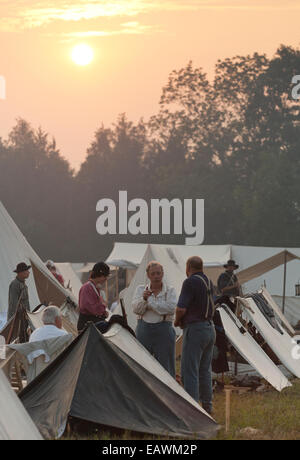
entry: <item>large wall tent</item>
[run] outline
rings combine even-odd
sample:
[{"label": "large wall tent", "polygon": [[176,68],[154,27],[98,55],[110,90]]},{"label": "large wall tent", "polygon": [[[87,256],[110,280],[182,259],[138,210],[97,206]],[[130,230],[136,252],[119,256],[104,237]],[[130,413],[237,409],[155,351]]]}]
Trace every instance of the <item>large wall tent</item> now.
[{"label": "large wall tent", "polygon": [[255,247],[228,245],[208,245],[192,246],[159,244],[115,243],[113,250],[107,259],[107,263],[114,259],[124,260],[139,266],[138,270],[129,287],[128,293],[123,295],[127,303],[127,309],[130,310],[130,298],[133,294],[136,286],[146,281],[145,271],[147,262],[156,259],[164,265],[166,279],[174,286],[179,296],[182,281],[185,277],[185,264],[187,259],[194,255],[200,256],[204,262],[204,271],[211,280],[216,284],[218,276],[224,269],[223,265],[230,259],[234,259],[239,266],[237,273],[242,283],[243,293],[255,292],[265,285],[281,309],[284,280],[284,267],[286,262],[285,314],[294,326],[300,319],[300,297],[294,297],[295,287],[300,278],[300,249],[296,248],[285,249],[281,248]]},{"label": "large wall tent", "polygon": [[[283,291],[283,279],[285,254],[286,252],[287,270],[286,296],[294,296],[295,292],[295,284],[300,280],[300,248],[283,248],[229,245],[205,245],[193,246],[158,244],[152,244],[149,246],[159,248],[174,254],[183,266],[183,271],[185,268],[185,263],[188,257],[195,255],[202,257],[204,264],[204,269],[213,281],[223,269],[223,265],[230,259],[234,259],[240,267],[237,273],[241,272],[245,291],[249,292],[253,292],[259,289],[262,285],[266,284],[268,291],[273,295],[281,296]],[[117,259],[123,259],[139,265],[141,262],[149,245],[136,243],[119,243],[117,242],[107,260],[108,264],[110,260]],[[213,268],[213,272],[209,270]]]}]

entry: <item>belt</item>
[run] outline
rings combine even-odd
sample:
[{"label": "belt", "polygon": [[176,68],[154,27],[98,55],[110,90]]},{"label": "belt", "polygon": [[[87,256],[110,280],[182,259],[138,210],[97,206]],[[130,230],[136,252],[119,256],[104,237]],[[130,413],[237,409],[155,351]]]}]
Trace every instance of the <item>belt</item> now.
[{"label": "belt", "polygon": [[197,323],[203,323],[207,322],[213,325],[214,324],[212,319],[207,319],[199,320],[201,319],[197,320],[184,324],[186,325],[184,326],[186,326]]},{"label": "belt", "polygon": [[160,321],[154,323],[145,321],[141,316],[139,319],[138,317],[138,320],[142,320],[145,324],[150,325],[152,325],[164,323],[168,323],[172,324],[172,321],[169,321],[165,319],[163,319]]}]

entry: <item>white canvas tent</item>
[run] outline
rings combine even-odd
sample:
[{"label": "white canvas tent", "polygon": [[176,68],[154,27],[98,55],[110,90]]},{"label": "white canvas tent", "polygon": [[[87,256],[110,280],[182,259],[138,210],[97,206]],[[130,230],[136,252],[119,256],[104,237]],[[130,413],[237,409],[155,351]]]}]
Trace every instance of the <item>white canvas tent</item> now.
[{"label": "white canvas tent", "polygon": [[[138,285],[145,284],[149,281],[146,274],[146,268],[149,262],[155,260],[159,261],[163,265],[164,271],[164,280],[166,284],[175,288],[177,296],[179,297],[183,281],[185,280],[186,276],[185,270],[187,258],[193,255],[195,251],[192,246],[159,245],[153,244],[148,246],[136,272],[128,288],[123,291],[119,296],[124,299],[127,316],[128,314],[128,322],[134,330],[137,320],[136,316],[132,311],[131,303],[136,289]],[[223,261],[227,260],[228,253],[222,247],[220,251],[215,251],[213,256],[209,256],[210,252],[209,248],[199,246],[198,254],[204,259],[204,272],[212,279],[217,278],[219,273],[224,270],[222,265]],[[118,313],[120,313],[120,307],[118,307]]]},{"label": "white canvas tent", "polygon": [[[283,296],[284,263],[284,256],[283,252],[286,251],[290,253],[294,256],[300,257],[300,248],[265,247],[245,246],[239,246],[231,245],[231,258],[235,259],[239,266],[238,274],[246,269],[262,262],[264,262],[272,257],[277,256],[273,262],[277,262],[272,266],[266,266],[270,261],[265,264],[265,270],[261,270],[261,266],[257,268],[256,276],[252,277],[250,281],[243,285],[243,292],[248,293],[258,291],[264,284],[272,295]],[[295,292],[295,285],[300,278],[300,264],[299,260],[290,258],[286,266],[286,296],[294,296]]]},{"label": "white canvas tent", "polygon": [[[202,245],[198,246],[170,245],[162,244],[164,245],[150,245],[162,248],[170,248],[174,254],[181,262],[184,267],[186,259],[193,255],[197,255],[203,258],[208,274],[215,283],[217,275],[224,270],[223,266],[229,259],[233,259],[238,263],[239,267],[237,274],[241,273],[245,283],[243,287],[243,292],[255,292],[265,284],[269,292],[273,295],[281,296],[283,292],[284,263],[284,250],[293,255],[287,258],[286,296],[294,296],[295,290],[295,284],[300,280],[300,262],[295,258],[300,256],[300,248],[265,247],[249,246],[227,245]],[[124,260],[139,265],[143,258],[147,249],[147,244],[129,243],[120,243],[116,242],[112,251],[107,260],[108,264],[110,260],[119,259]],[[209,273],[209,267],[213,267],[212,274]],[[271,258],[274,260],[266,261]]]},{"label": "white canvas tent", "polygon": [[269,293],[266,288],[263,287],[261,291],[259,291],[267,301],[267,302],[272,308],[280,320],[282,324],[290,334],[291,336],[295,336],[295,331],[285,315],[283,313],[273,298]]},{"label": "white canvas tent", "polygon": [[243,328],[242,325],[238,319],[231,311],[228,307],[221,307],[219,310],[226,335],[229,340],[246,361],[257,370],[260,375],[264,378],[275,388],[280,391],[287,387],[292,386],[288,380],[278,368],[266,354],[260,346],[253,338],[246,329]]},{"label": "white canvas tent", "polygon": [[139,265],[141,262],[147,249],[148,244],[136,243],[123,243],[115,242],[113,249],[105,262],[109,264],[109,260],[125,260],[137,265]]},{"label": "white canvas tent", "polygon": [[246,316],[256,328],[284,366],[293,374],[298,378],[300,378],[300,361],[294,358],[293,351],[295,347],[295,342],[289,334],[280,326],[277,320],[277,326],[278,330],[273,327],[262,312],[260,310],[252,298],[238,298],[243,309],[243,316]]},{"label": "white canvas tent", "polygon": [[183,398],[191,404],[198,410],[206,414],[204,410],[184,389],[161,365],[129,332],[118,324],[114,324],[107,333],[103,334],[106,338],[143,367],[161,381],[174,392]]},{"label": "white canvas tent", "polygon": [[52,302],[59,306],[62,304],[67,296],[71,297],[74,302],[76,302],[75,297],[67,290],[63,288],[60,284],[53,276],[28,242],[7,212],[0,201],[0,302],[0,312],[5,313],[8,308],[8,291],[9,285],[15,277],[15,273],[13,271],[18,263],[24,262],[32,266],[31,274],[26,283],[28,287],[30,304],[32,309],[43,302]]},{"label": "white canvas tent", "polygon": [[209,245],[192,246],[159,244],[150,244],[152,245],[129,243],[115,243],[113,250],[105,262],[109,265],[111,261],[119,260],[121,267],[122,260],[139,266],[142,262],[149,245],[158,257],[162,257],[163,262],[158,258],[157,260],[161,263],[165,263],[167,268],[170,262],[170,269],[173,265],[183,273],[185,273],[186,260],[190,257],[196,255],[200,256],[203,260],[206,273],[215,284],[219,275],[224,270],[223,266],[230,257],[230,245],[211,246]]},{"label": "white canvas tent", "polygon": [[60,274],[63,275],[65,288],[66,288],[70,289],[73,294],[77,300],[78,300],[80,288],[82,287],[82,284],[79,278],[75,272],[71,263],[55,263],[55,266]]},{"label": "white canvas tent", "polygon": [[10,384],[0,368],[0,440],[43,440],[38,430],[23,406],[23,405],[17,396],[11,388]]},{"label": "white canvas tent", "polygon": [[[120,293],[120,297],[124,300],[128,323],[131,328],[135,329],[137,322],[137,317],[132,310],[132,300],[137,286],[143,284],[147,284],[148,280],[146,274],[146,268],[149,262],[153,260],[157,260],[164,266],[164,280],[169,286],[173,286],[175,288],[177,295],[179,295],[181,286],[185,276],[181,269],[180,265],[170,258],[166,250],[156,245],[149,245],[136,273],[127,289]],[[115,312],[121,314],[120,305]]]},{"label": "white canvas tent", "polygon": [[[296,327],[300,320],[300,297],[290,296],[286,297],[285,298],[285,306],[284,315],[289,322],[293,327],[294,328]],[[283,299],[282,296],[278,296],[274,295],[272,297],[275,302],[276,302],[277,306],[281,309]],[[299,326],[298,328],[295,329],[299,329]]]},{"label": "white canvas tent", "polygon": [[[206,266],[215,266],[224,265],[230,257],[230,245],[201,245],[197,246],[158,244],[151,244],[151,246],[160,249],[170,250],[171,257],[173,252],[175,258],[177,258],[179,262],[184,264],[189,257],[196,255],[201,256]],[[116,242],[111,253],[105,262],[108,263],[113,260],[122,260],[130,262],[136,265],[140,264],[149,245],[148,244],[132,243],[120,243]]]}]

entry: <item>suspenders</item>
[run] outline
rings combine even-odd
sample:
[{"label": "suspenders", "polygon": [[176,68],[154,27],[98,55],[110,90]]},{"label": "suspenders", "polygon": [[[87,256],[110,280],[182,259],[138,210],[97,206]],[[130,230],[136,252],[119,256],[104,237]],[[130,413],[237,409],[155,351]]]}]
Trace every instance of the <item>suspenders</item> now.
[{"label": "suspenders", "polygon": [[214,315],[214,311],[215,311],[213,298],[212,297],[212,291],[211,280],[209,280],[209,284],[207,284],[207,283],[203,277],[199,275],[195,275],[197,278],[201,279],[205,286],[207,291],[207,304],[205,318],[206,319],[208,318],[209,308],[209,304],[211,301],[212,309],[212,318]]}]

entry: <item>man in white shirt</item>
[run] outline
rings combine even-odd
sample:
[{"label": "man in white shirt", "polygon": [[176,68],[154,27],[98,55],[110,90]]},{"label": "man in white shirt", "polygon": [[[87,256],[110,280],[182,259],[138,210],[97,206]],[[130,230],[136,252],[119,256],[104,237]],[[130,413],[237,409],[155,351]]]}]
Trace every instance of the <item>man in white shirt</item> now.
[{"label": "man in white shirt", "polygon": [[37,329],[32,333],[30,337],[29,342],[35,342],[57,337],[67,335],[66,331],[62,329],[62,319],[59,307],[53,306],[48,306],[44,311],[42,316],[42,320],[45,325]]},{"label": "man in white shirt", "polygon": [[136,330],[136,337],[140,342],[160,363],[175,379],[175,348],[176,334],[172,324],[177,303],[177,297],[174,287],[168,287],[163,281],[164,274],[162,265],[159,262],[153,261],[147,265],[147,275],[150,281],[148,286],[141,285],[137,287],[132,303],[133,312],[138,315],[138,324]]}]

